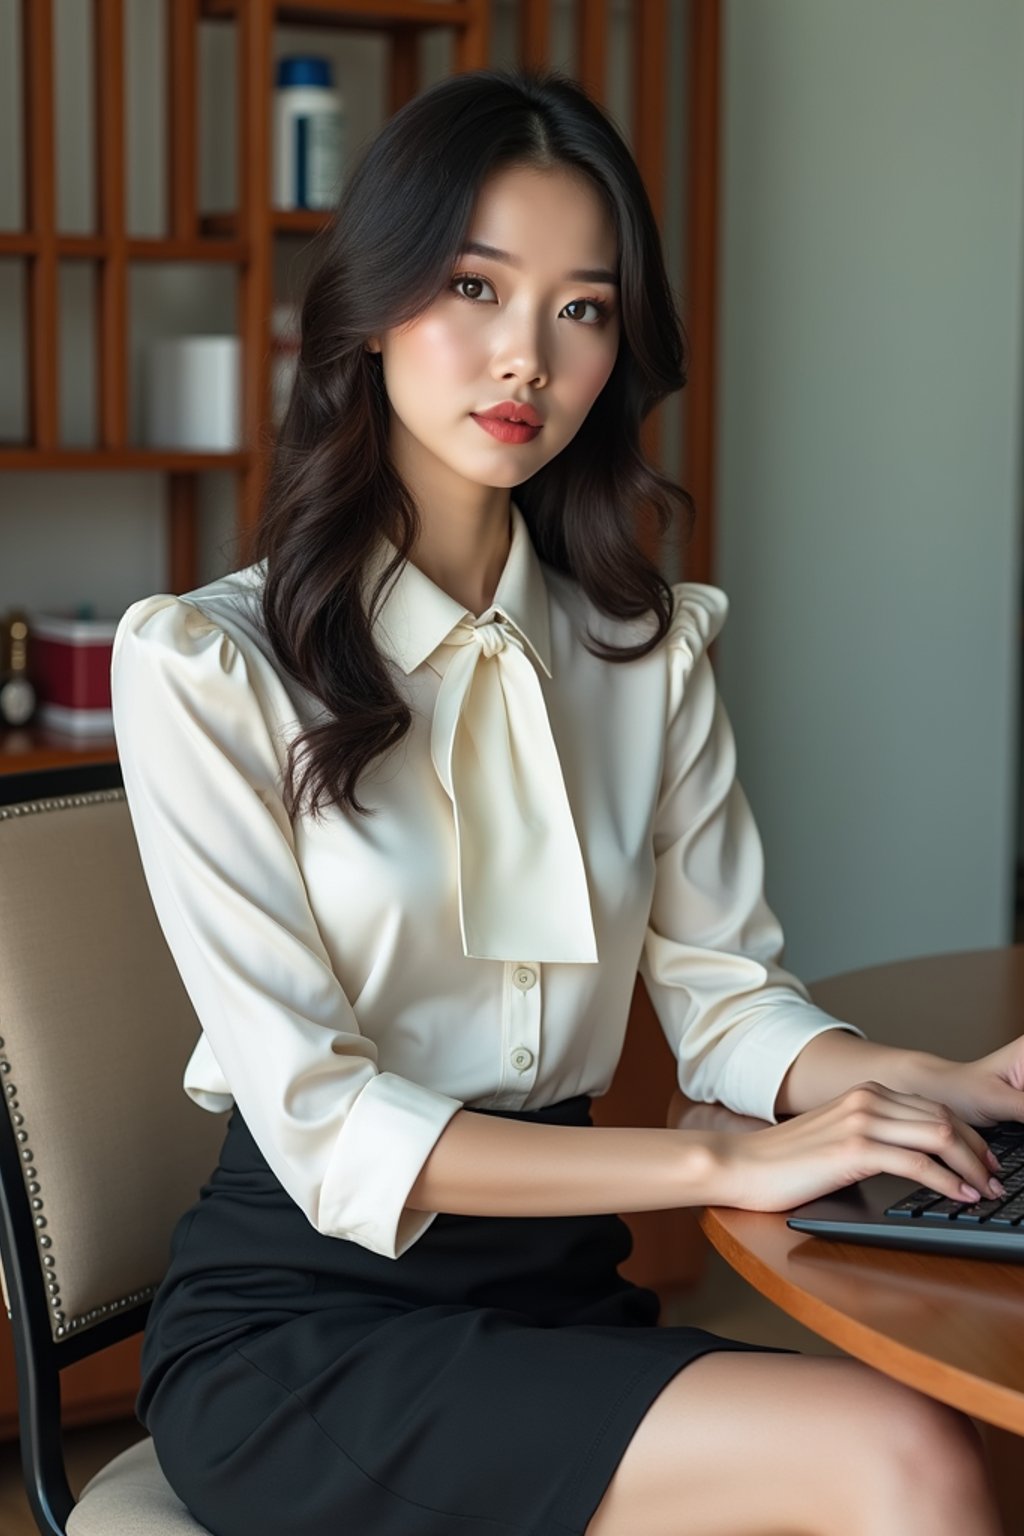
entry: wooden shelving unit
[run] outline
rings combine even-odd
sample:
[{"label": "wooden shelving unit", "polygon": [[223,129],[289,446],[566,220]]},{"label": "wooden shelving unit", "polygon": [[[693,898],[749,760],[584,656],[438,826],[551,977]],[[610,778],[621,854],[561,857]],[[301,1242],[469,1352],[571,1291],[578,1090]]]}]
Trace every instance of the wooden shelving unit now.
[{"label": "wooden shelving unit", "polygon": [[[94,69],[97,110],[97,234],[61,235],[56,226],[54,0],[22,0],[27,229],[0,235],[0,258],[22,258],[27,272],[28,442],[0,444],[0,470],[152,470],[166,475],[168,590],[184,591],[199,583],[197,529],[198,475],[214,470],[232,472],[237,478],[237,527],[243,550],[257,518],[272,440],[270,323],[275,238],[318,233],[329,216],[318,211],[278,211],[271,206],[269,178],[273,32],[276,25],[372,31],[388,39],[390,113],[417,93],[419,37],[430,28],[453,28],[456,69],[480,68],[488,59],[490,8],[487,0],[308,0],[300,5],[267,0],[168,0],[166,49],[169,101],[166,238],[131,238],[125,228],[124,10],[122,0],[93,0]],[[242,343],[242,412],[244,452],[176,453],[150,449],[129,441],[128,277],[131,263],[225,263],[238,269],[236,329]],[[197,205],[198,92],[198,28],[201,21],[219,21],[234,30],[238,86],[238,208],[233,214],[201,215]],[[58,264],[70,260],[93,262],[96,268],[98,441],[94,448],[61,447],[58,428]],[[113,740],[80,744],[39,730],[0,733],[0,772],[114,756]]]},{"label": "wooden shelving unit", "polygon": [[5,730],[2,734],[3,770],[7,772],[18,772],[63,766],[69,763],[110,762],[116,758],[116,745],[113,736],[94,737],[81,741],[30,723],[24,727]]},{"label": "wooden shelving unit", "polygon": [[[276,211],[269,202],[274,28],[280,25],[378,34],[387,41],[387,114],[419,93],[419,40],[433,29],[451,30],[455,73],[490,63],[492,0],[167,0],[168,145],[166,238],[132,238],[125,228],[126,111],[124,98],[125,0],[93,0],[97,176],[96,234],[61,234],[56,223],[54,0],[22,0],[26,228],[0,235],[0,259],[18,258],[26,268],[28,441],[0,444],[0,471],[156,471],[165,477],[168,591],[186,591],[199,583],[197,514],[199,475],[229,470],[237,481],[237,547],[243,560],[259,513],[273,437],[271,319],[275,242],[319,233],[329,216],[318,211]],[[242,343],[242,452],[167,453],[130,442],[129,277],[133,263],[225,263],[238,271],[236,330]],[[718,146],[719,0],[688,0],[687,242],[680,287],[689,298],[693,362],[681,405],[687,449],[687,482],[703,514],[689,553],[690,575],[710,580],[714,439],[714,339]],[[198,47],[200,22],[215,22],[233,29],[238,89],[238,207],[231,213],[202,214],[198,207]],[[92,448],[62,446],[59,439],[58,282],[61,262],[90,262],[95,266],[97,442]],[[663,218],[667,179],[666,121],[669,0],[632,0],[633,147],[658,218]],[[609,0],[575,0],[576,75],[598,99],[604,99],[610,47]],[[113,743],[76,746],[38,731],[28,752],[0,729],[0,771],[54,765],[112,751]],[[550,50],[551,0],[518,0],[519,57],[528,64],[545,64]],[[658,458],[658,423],[645,422],[644,449]]]}]

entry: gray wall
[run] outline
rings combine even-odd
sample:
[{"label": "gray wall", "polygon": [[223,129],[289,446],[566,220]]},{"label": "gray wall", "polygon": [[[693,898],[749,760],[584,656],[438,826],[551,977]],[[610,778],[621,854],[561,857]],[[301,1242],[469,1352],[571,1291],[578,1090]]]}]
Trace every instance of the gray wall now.
[{"label": "gray wall", "polygon": [[1011,938],[1011,881],[1017,837],[1017,739],[1020,613],[1021,221],[1024,178],[1024,7],[1015,0],[775,0],[726,6],[718,577],[733,606],[719,645],[719,675],[739,741],[741,775],[766,841],[769,896],[787,930],[787,962],[809,978],[898,957],[999,944]]}]

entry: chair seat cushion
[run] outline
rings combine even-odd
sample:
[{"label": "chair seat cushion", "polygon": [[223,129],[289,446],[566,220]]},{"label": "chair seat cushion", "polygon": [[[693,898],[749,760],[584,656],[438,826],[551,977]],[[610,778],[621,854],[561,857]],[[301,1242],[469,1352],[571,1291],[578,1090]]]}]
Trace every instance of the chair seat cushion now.
[{"label": "chair seat cushion", "polygon": [[158,1464],[152,1439],[146,1438],[115,1457],[88,1482],[67,1523],[68,1536],[209,1536],[204,1527],[194,1520],[167,1482]]}]

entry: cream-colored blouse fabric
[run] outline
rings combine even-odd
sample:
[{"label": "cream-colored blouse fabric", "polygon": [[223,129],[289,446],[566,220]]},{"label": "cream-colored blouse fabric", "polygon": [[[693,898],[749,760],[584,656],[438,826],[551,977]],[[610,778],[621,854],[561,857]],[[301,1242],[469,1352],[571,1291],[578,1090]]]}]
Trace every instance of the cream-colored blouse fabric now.
[{"label": "cream-colored blouse fabric", "polygon": [[596,610],[573,581],[539,561],[520,510],[512,503],[512,547],[489,610],[476,617],[407,562],[375,621],[375,637],[412,709],[413,726],[399,746],[362,776],[357,795],[375,814],[286,815],[280,788],[289,740],[324,713],[322,705],[280,669],[258,623],[263,565],[258,563],[182,596],[155,594],[129,606],[116,631],[112,667],[114,721],[126,793],[155,910],[203,1029],[185,1073],[185,1089],[199,1105],[221,1111],[235,1101],[277,1177],[317,1229],[397,1258],[426,1230],[436,1215],[406,1208],[406,1196],[447,1121],[464,1104],[517,1110],[608,1091],[620,1054],[636,972],[642,974],[689,1095],[774,1121],[774,1099],[787,1068],[810,1038],[831,1027],[860,1031],[813,1006],[801,982],[781,968],[782,931],[764,899],[762,844],[735,772],[734,740],[705,649],[727,617],[727,597],[710,584],[677,583],[671,633],[644,659],[615,665],[590,655],[583,635],[626,644],[652,632],[653,620],[613,621]]}]

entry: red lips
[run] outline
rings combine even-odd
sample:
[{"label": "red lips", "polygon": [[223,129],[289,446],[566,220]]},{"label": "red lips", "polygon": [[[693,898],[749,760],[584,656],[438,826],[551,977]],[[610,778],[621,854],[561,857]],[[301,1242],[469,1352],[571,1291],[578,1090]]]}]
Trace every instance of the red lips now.
[{"label": "red lips", "polygon": [[540,428],[543,423],[543,417],[529,404],[506,401],[484,410],[478,411],[472,414],[485,418],[509,420]]}]

